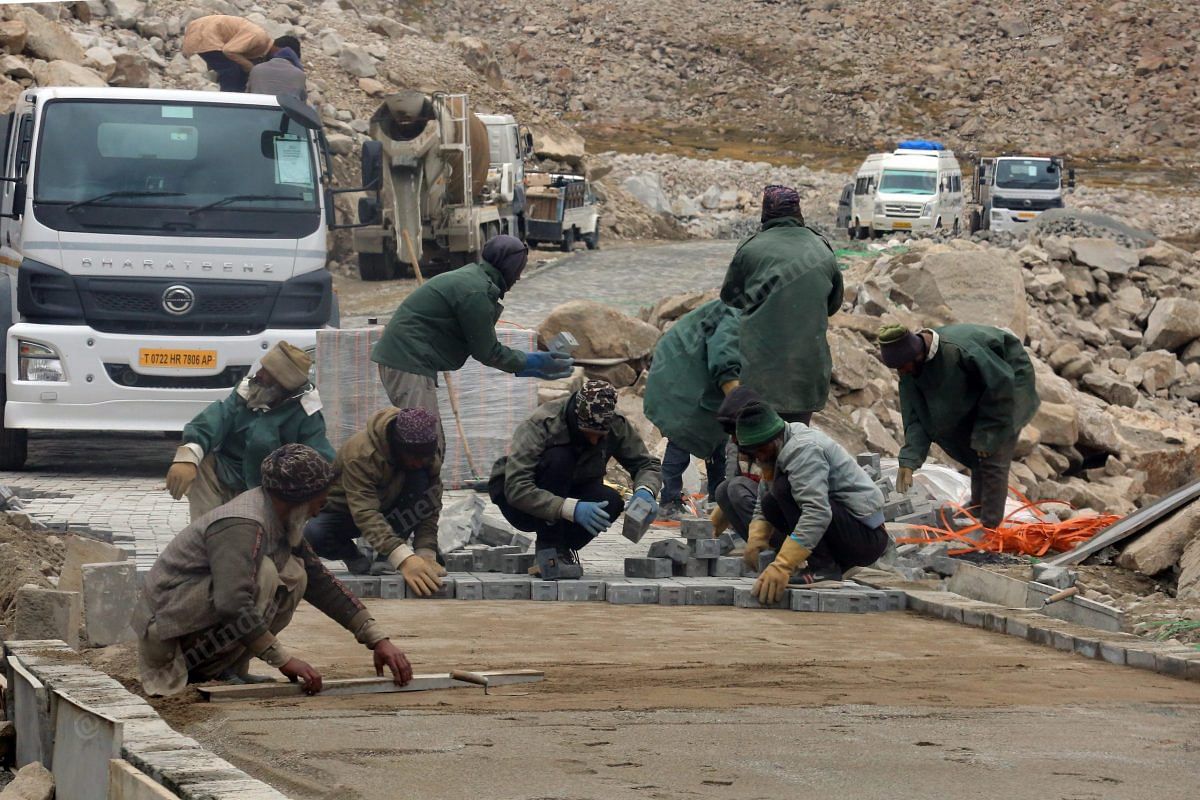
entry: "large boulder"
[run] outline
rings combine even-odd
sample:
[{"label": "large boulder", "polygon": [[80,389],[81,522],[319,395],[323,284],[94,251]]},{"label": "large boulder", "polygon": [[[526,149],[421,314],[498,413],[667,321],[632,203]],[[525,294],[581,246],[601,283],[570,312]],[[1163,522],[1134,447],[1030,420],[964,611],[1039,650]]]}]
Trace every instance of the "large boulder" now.
[{"label": "large boulder", "polygon": [[1128,545],[1118,558],[1118,564],[1123,567],[1147,575],[1154,575],[1176,565],[1188,545],[1197,535],[1197,530],[1200,525],[1200,503],[1192,503],[1159,523]]},{"label": "large boulder", "polygon": [[1079,438],[1079,424],[1078,413],[1075,406],[1063,403],[1042,402],[1030,426],[1038,431],[1038,443],[1071,447],[1076,444]]},{"label": "large boulder", "polygon": [[362,78],[375,77],[377,73],[376,62],[366,50],[356,45],[345,45],[338,54],[338,63],[341,68],[355,77]]},{"label": "large boulder", "polygon": [[601,359],[614,358],[625,360],[642,358],[652,351],[660,335],[658,328],[642,321],[627,316],[609,306],[593,301],[574,300],[554,308],[538,328],[540,341],[549,342],[561,331],[570,331],[580,344],[573,356],[584,359]]},{"label": "large boulder", "polygon": [[1070,242],[1073,259],[1076,263],[1102,270],[1110,275],[1125,276],[1139,265],[1139,258],[1137,253],[1109,239],[1099,238],[1080,238]]},{"label": "large boulder", "polygon": [[662,189],[661,180],[659,174],[647,172],[629,176],[622,181],[622,187],[650,210],[656,213],[671,213],[671,202]]},{"label": "large boulder", "polygon": [[19,54],[25,49],[28,33],[28,29],[23,21],[17,19],[0,21],[0,49],[7,54]]},{"label": "large boulder", "polygon": [[1132,407],[1136,405],[1139,397],[1139,393],[1136,387],[1119,379],[1116,375],[1107,370],[1096,370],[1083,376],[1081,384],[1090,392],[1114,405]]},{"label": "large boulder", "polygon": [[707,291],[698,291],[669,296],[662,299],[649,311],[645,318],[648,323],[662,329],[668,323],[676,320],[707,302],[719,297],[719,290],[714,289]]},{"label": "large boulder", "polygon": [[530,129],[534,140],[534,152],[538,157],[567,163],[574,167],[581,167],[585,152],[585,140],[573,131],[561,125],[531,125]]},{"label": "large boulder", "polygon": [[11,18],[19,20],[25,24],[27,31],[25,51],[46,61],[65,61],[77,65],[82,64],[84,57],[84,50],[63,27],[28,7],[10,12]]},{"label": "large boulder", "polygon": [[52,800],[55,796],[55,783],[53,774],[39,762],[33,762],[22,767],[16,774],[15,778],[0,793],[0,797],[4,800]]},{"label": "large boulder", "polygon": [[1179,562],[1179,574],[1177,584],[1177,599],[1194,602],[1200,602],[1200,537],[1195,537],[1185,548]]},{"label": "large boulder", "polygon": [[1200,302],[1179,297],[1161,298],[1155,305],[1148,318],[1144,340],[1147,350],[1165,349],[1176,350],[1185,346],[1200,337]]},{"label": "large boulder", "polygon": [[148,62],[142,56],[132,53],[119,53],[114,58],[114,70],[108,81],[112,86],[135,88],[148,88],[151,75]]},{"label": "large boulder", "polygon": [[939,306],[948,306],[954,321],[985,324],[1008,329],[1024,341],[1027,331],[1028,309],[1020,259],[1010,250],[939,246],[933,247],[914,267],[928,274],[931,283],[911,274],[895,281],[915,302],[921,312],[937,312]]},{"label": "large boulder", "polygon": [[874,355],[874,349],[859,335],[844,329],[830,329],[828,339],[832,360],[832,379],[834,383],[851,391],[864,389],[874,377],[891,382],[896,381],[889,371]]},{"label": "large boulder", "polygon": [[146,3],[141,0],[105,0],[105,6],[111,22],[119,28],[132,28],[146,15]]},{"label": "large boulder", "polygon": [[71,86],[104,88],[109,85],[100,75],[78,64],[63,60],[57,60],[48,62],[35,62],[33,69],[36,82],[40,86]]},{"label": "large boulder", "polygon": [[4,76],[0,76],[0,114],[11,112],[15,105],[16,101],[23,89],[21,84]]},{"label": "large boulder", "polygon": [[1125,376],[1129,381],[1140,384],[1145,391],[1152,395],[1158,391],[1169,387],[1180,377],[1181,367],[1180,362],[1172,352],[1164,350],[1152,350],[1137,356],[1126,369]]}]

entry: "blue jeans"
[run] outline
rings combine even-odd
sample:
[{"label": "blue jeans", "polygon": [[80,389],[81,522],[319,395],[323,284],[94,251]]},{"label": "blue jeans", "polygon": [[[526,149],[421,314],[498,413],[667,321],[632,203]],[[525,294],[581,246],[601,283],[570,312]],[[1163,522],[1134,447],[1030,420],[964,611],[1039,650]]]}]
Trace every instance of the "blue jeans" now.
[{"label": "blue jeans", "polygon": [[[668,440],[662,463],[663,485],[660,494],[660,505],[682,502],[682,477],[690,463],[691,453]],[[705,461],[708,478],[707,494],[711,497],[715,497],[716,489],[725,478],[726,464],[725,442],[722,442]]]},{"label": "blue jeans", "polygon": [[208,67],[217,73],[220,92],[245,92],[248,80],[248,73],[238,64],[219,51],[212,51],[199,54]]}]

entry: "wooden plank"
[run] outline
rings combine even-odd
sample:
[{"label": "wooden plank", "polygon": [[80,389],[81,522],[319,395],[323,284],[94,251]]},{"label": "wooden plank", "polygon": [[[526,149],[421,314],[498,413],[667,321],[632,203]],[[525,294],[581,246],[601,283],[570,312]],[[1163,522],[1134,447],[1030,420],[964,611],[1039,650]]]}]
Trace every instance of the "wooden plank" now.
[{"label": "wooden plank", "polygon": [[1117,544],[1143,531],[1163,518],[1200,497],[1200,480],[1191,483],[1162,498],[1157,502],[1125,517],[1097,534],[1088,541],[1066,552],[1045,561],[1046,564],[1053,566],[1069,566],[1079,564],[1093,554],[1108,546]]},{"label": "wooden plank", "polygon": [[[479,687],[470,683],[453,679],[447,674],[414,675],[412,682],[405,686],[397,686],[390,677],[378,677],[324,680],[319,697],[382,693],[406,692]],[[301,697],[307,697],[300,683],[285,683],[195,687],[205,699],[211,702],[224,702]],[[534,670],[514,670],[510,671],[477,671],[476,674],[487,677],[491,687],[543,681],[545,672]]]}]

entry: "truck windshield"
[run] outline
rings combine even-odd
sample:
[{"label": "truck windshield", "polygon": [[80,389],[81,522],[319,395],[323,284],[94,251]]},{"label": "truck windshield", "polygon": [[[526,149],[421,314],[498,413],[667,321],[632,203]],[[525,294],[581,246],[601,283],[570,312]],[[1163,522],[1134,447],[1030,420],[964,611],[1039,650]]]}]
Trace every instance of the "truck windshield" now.
[{"label": "truck windshield", "polygon": [[57,100],[46,104],[35,164],[34,209],[39,221],[57,230],[167,232],[172,235],[298,237],[312,233],[320,223],[318,174],[308,133],[294,123],[289,124],[280,109],[258,106],[91,100]]},{"label": "truck windshield", "polygon": [[1060,188],[1061,173],[1057,166],[1049,160],[1025,159],[1006,159],[997,161],[995,184],[997,188],[1014,189],[1055,190]]},{"label": "truck windshield", "polygon": [[884,169],[877,191],[884,193],[924,195],[932,195],[936,193],[937,181],[937,173],[933,171],[893,169]]}]

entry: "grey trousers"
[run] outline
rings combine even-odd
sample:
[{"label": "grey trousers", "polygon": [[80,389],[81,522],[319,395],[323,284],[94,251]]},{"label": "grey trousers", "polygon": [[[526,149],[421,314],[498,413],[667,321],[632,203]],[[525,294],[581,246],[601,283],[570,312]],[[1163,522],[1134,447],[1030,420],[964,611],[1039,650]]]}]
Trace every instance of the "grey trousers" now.
[{"label": "grey trousers", "polygon": [[1004,518],[1009,485],[1009,474],[1017,440],[1014,438],[1000,446],[997,451],[979,460],[971,469],[971,510],[976,514],[983,525],[988,528],[995,528],[1000,525]]},{"label": "grey trousers", "polygon": [[225,486],[218,476],[216,458],[213,454],[207,454],[198,466],[197,476],[186,494],[189,505],[190,519],[194,521],[216,508],[229,502],[240,494],[240,490]]}]

